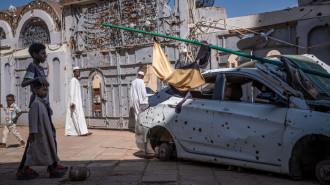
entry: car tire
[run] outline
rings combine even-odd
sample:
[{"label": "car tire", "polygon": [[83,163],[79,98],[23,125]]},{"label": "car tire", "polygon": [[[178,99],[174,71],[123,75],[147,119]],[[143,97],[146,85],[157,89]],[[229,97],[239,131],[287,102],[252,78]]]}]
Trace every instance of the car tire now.
[{"label": "car tire", "polygon": [[169,159],[171,155],[171,151],[169,146],[168,143],[162,143],[159,147],[156,155],[158,156],[156,157],[163,161],[169,160]]},{"label": "car tire", "polygon": [[329,185],[330,183],[330,160],[323,160],[319,162],[318,163],[316,166],[315,170],[316,176],[319,182],[323,185]]}]

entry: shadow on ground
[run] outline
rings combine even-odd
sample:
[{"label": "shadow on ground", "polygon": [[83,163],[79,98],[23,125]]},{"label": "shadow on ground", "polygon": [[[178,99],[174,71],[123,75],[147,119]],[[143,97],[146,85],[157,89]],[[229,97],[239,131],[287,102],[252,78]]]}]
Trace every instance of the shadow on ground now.
[{"label": "shadow on ground", "polygon": [[[63,161],[59,164],[70,167],[87,167],[91,172],[90,177],[84,181],[75,182],[69,181],[69,172],[64,177],[56,179],[50,179],[45,167],[31,167],[41,175],[35,179],[22,181],[16,180],[15,175],[19,163],[6,163],[0,165],[1,176],[0,177],[0,184],[79,184],[149,184],[185,184],[185,182],[194,182],[190,184],[277,184],[317,184],[315,178],[310,177],[306,178],[303,182],[299,181],[292,181],[289,177],[277,174],[256,170],[247,169],[216,164],[175,159],[171,161],[161,161],[150,155],[146,155],[142,152],[135,152],[134,155],[142,159],[132,160],[104,160],[70,161]],[[228,181],[228,178],[237,179],[233,181]],[[196,177],[203,178],[200,180],[196,179]]]},{"label": "shadow on ground", "polygon": [[[263,171],[240,168],[210,163],[182,160],[160,161],[152,155],[146,155],[136,147],[134,134],[130,132],[115,131],[106,129],[89,129],[94,135],[86,137],[68,137],[64,136],[64,129],[60,127],[57,131],[57,139],[59,148],[59,156],[62,160],[61,165],[68,166],[86,167],[91,170],[91,175],[87,180],[79,182],[70,182],[68,172],[64,177],[57,179],[49,179],[46,166],[42,167],[33,167],[40,175],[38,178],[27,181],[22,181],[16,180],[15,175],[20,160],[25,149],[13,147],[18,146],[16,138],[12,134],[9,138],[8,143],[12,147],[0,150],[0,184],[11,184],[15,185],[22,184],[40,185],[51,184],[71,184],[124,185],[151,185],[155,184],[176,185],[178,184],[183,185],[220,185],[267,185],[305,185],[318,184],[316,180],[312,176],[299,181],[292,181],[289,177]],[[28,135],[28,127],[20,127],[20,132],[26,139]]]}]

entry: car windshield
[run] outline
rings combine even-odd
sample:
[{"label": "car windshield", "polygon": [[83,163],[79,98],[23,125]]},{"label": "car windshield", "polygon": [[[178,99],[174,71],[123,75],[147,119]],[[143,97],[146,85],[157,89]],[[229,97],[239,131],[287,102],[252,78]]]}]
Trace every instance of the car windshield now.
[{"label": "car windshield", "polygon": [[303,72],[296,67],[302,68],[316,71],[324,73],[329,73],[330,67],[322,61],[316,60],[317,58],[310,55],[303,55],[305,56],[297,55],[284,55],[286,56],[281,56],[279,61],[283,62],[284,67],[280,67],[275,65],[265,63],[255,62],[255,66],[260,70],[268,74],[270,78],[276,79],[282,83],[285,83],[291,87],[303,93],[306,100],[315,100],[319,99],[330,100],[330,79],[325,77],[320,76]]},{"label": "car windshield", "polygon": [[146,90],[147,94],[155,94],[155,92],[148,87],[146,87]]}]

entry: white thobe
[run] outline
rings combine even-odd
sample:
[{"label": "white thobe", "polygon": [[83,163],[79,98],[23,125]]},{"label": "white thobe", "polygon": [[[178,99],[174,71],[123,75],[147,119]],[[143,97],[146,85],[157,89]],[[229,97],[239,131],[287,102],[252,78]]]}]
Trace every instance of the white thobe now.
[{"label": "white thobe", "polygon": [[[73,77],[70,83],[70,87],[69,100],[67,109],[66,122],[65,131],[65,135],[75,136],[78,135],[83,135],[88,133],[87,125],[85,120],[85,116],[83,111],[81,93],[81,87],[79,81],[74,77]],[[73,103],[75,106],[74,110],[70,108]]]},{"label": "white thobe", "polygon": [[133,81],[132,82],[131,90],[130,93],[131,107],[133,107],[135,114],[135,118],[136,120],[137,116],[140,112],[140,106],[142,102],[147,96],[145,84],[143,79],[140,79],[138,78]]}]

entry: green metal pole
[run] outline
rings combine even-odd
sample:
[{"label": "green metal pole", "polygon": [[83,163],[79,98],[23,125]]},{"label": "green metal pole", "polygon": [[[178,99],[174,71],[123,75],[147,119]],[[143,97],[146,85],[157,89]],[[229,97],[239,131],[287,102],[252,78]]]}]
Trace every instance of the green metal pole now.
[{"label": "green metal pole", "polygon": [[[212,45],[208,46],[212,49],[214,49],[226,52],[240,56],[241,56],[252,59],[257,60],[261,62],[268,63],[282,67],[285,65],[281,62],[276,61],[263,58],[236,51]],[[120,26],[118,26],[104,23],[101,25],[106,26],[121,29],[150,35],[167,38],[180,41],[186,42],[199,45],[202,45],[203,43],[198,41],[194,41],[166,35],[139,30]],[[320,72],[304,68],[298,68],[305,72],[311,74],[328,78],[330,78],[330,74]]]}]

